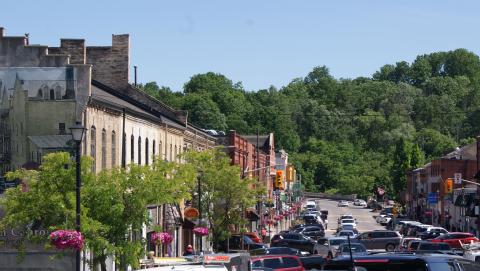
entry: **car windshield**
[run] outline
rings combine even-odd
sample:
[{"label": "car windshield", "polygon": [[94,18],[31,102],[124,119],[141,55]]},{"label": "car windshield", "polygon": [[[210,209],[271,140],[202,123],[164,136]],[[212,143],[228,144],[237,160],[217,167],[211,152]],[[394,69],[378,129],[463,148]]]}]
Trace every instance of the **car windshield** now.
[{"label": "car windshield", "polygon": [[352,219],[344,219],[343,218],[342,223],[354,223],[354,220]]},{"label": "car windshield", "polygon": [[352,236],[355,234],[351,231],[343,231],[339,233],[339,236]]},{"label": "car windshield", "polygon": [[331,239],[333,240],[329,240],[330,245],[333,246],[337,246],[347,242],[347,239]]}]

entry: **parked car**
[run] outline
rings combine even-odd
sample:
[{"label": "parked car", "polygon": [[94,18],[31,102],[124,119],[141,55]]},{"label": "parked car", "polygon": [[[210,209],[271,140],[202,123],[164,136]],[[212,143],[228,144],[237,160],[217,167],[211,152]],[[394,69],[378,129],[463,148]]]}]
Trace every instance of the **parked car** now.
[{"label": "parked car", "polygon": [[460,232],[450,232],[450,233],[442,235],[436,238],[430,240],[430,242],[443,242],[448,244],[453,248],[462,248],[462,244],[467,244],[472,242],[477,242],[480,240],[474,236],[474,235],[470,233]]},{"label": "parked car", "polygon": [[357,234],[352,230],[343,230],[339,231],[336,235],[338,237],[345,237],[350,236],[350,238],[355,238]]},{"label": "parked car", "polygon": [[251,262],[252,268],[264,267],[272,269],[276,271],[303,271],[305,270],[298,256],[292,255],[265,255],[261,256],[256,256],[251,258]]},{"label": "parked car", "polygon": [[421,239],[420,238],[410,237],[403,237],[398,247],[397,246],[397,250],[401,252],[408,251],[408,247],[410,243],[410,242],[415,241],[421,241]]},{"label": "parked car", "polygon": [[338,224],[340,224],[343,219],[354,219],[354,220],[356,219],[352,216],[354,215],[348,214],[342,214],[344,215],[340,215],[337,220]]},{"label": "parked car", "polygon": [[377,231],[371,231],[363,233],[356,237],[356,238],[360,243],[364,244],[367,249],[384,249],[390,252],[395,250],[395,248],[399,246],[402,237],[399,233],[395,231],[383,230],[379,230]]},{"label": "parked car", "polygon": [[350,255],[350,251],[353,253],[351,254],[357,256],[360,255],[368,255],[366,247],[363,244],[359,243],[350,243],[350,246],[347,241],[347,243],[345,243],[341,244],[337,250],[335,257],[339,257],[343,255]]},{"label": "parked car", "polygon": [[245,235],[243,235],[243,249],[242,246],[242,236],[240,235],[235,234],[230,237],[227,244],[227,241],[221,242],[218,247],[217,250],[223,252],[230,252],[234,251],[245,250],[249,251],[254,249],[265,248],[265,244],[257,243],[255,243],[252,239]]},{"label": "parked car", "polygon": [[290,233],[283,235],[279,235],[279,237],[275,239],[275,235],[272,239],[270,246],[273,247],[289,247],[298,249],[302,251],[306,251],[312,253],[313,253],[315,244],[316,244],[316,241],[301,234],[297,233]]},{"label": "parked car", "polygon": [[314,253],[326,258],[331,258],[335,255],[337,250],[340,245],[347,242],[348,240],[344,237],[332,237],[327,239],[323,238],[318,240],[316,245],[314,247]]},{"label": "parked car", "polygon": [[357,225],[355,220],[353,219],[342,219],[340,223],[340,227],[347,226],[345,225],[350,225],[354,227],[355,229]]},{"label": "parked car", "polygon": [[392,219],[392,215],[381,215],[379,219],[378,218],[378,223],[384,226],[388,224]]},{"label": "parked car", "polygon": [[348,201],[344,200],[340,200],[337,205],[339,207],[348,207],[349,205]]},{"label": "parked car", "polygon": [[319,218],[315,215],[304,215],[303,217],[304,223],[308,225],[311,224],[320,224],[321,222]]},{"label": "parked car", "polygon": [[409,252],[417,250],[419,245],[420,245],[421,240],[413,240],[410,242],[409,243],[407,247],[407,251]]},{"label": "parked car", "polygon": [[339,232],[345,230],[349,230],[353,231],[357,236],[359,234],[358,230],[352,225],[345,225],[338,227],[336,232],[338,233]]},{"label": "parked car", "polygon": [[[480,264],[470,261],[458,256],[453,255],[421,253],[423,254],[404,254],[378,253],[378,254],[354,256],[354,262],[356,270],[367,271],[423,271],[441,271],[446,270],[451,271],[474,270],[480,270]],[[325,264],[324,270],[351,270],[352,263],[349,255],[335,258]]]},{"label": "parked car", "polygon": [[316,224],[318,225],[304,227],[294,232],[302,234],[305,236],[315,239],[315,240],[321,237],[323,237],[325,236],[325,232],[322,224]]},{"label": "parked car", "polygon": [[262,240],[256,232],[246,232],[248,233],[243,234],[247,236],[251,239],[256,243],[262,243]]},{"label": "parked car", "polygon": [[447,230],[441,227],[429,227],[424,231],[420,232],[420,234],[417,230],[417,236],[423,240],[426,240],[435,238],[441,236],[439,235],[447,234],[448,232]]},{"label": "parked car", "polygon": [[284,247],[270,247],[268,248],[264,248],[256,249],[249,251],[249,252],[251,256],[264,255],[292,255],[303,256],[302,252],[299,250],[294,248]]},{"label": "parked car", "polygon": [[452,251],[452,249],[449,244],[440,242],[436,243],[433,242],[421,241],[415,251]]}]

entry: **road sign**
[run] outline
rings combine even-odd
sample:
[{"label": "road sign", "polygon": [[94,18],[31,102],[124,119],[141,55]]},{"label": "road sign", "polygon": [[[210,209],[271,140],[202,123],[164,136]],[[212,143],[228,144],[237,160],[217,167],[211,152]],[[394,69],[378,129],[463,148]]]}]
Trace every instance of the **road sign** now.
[{"label": "road sign", "polygon": [[461,184],[462,182],[462,173],[454,173],[454,183],[457,184]]},{"label": "road sign", "polygon": [[438,202],[438,194],[436,192],[432,192],[428,194],[428,203],[431,204],[437,204]]}]

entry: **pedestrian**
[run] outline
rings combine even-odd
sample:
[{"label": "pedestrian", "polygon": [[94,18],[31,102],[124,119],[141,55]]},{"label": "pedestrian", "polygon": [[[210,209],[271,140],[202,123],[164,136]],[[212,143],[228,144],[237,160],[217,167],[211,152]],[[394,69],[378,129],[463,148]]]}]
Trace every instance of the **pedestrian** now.
[{"label": "pedestrian", "polygon": [[184,251],[183,256],[190,256],[194,254],[193,248],[192,245],[188,245],[186,248],[185,253]]},{"label": "pedestrian", "polygon": [[265,227],[262,227],[261,232],[261,234],[263,242],[266,242],[266,239],[267,231]]}]

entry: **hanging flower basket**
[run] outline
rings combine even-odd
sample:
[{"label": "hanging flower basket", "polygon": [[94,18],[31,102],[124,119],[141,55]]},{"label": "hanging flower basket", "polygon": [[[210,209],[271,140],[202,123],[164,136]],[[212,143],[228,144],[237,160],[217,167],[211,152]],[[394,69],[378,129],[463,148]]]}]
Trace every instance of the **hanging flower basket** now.
[{"label": "hanging flower basket", "polygon": [[194,234],[201,236],[207,236],[209,233],[209,229],[206,227],[197,227],[193,229]]},{"label": "hanging flower basket", "polygon": [[151,241],[156,244],[162,243],[163,244],[169,244],[173,241],[173,237],[167,232],[163,232],[161,233],[153,233],[151,236]]},{"label": "hanging flower basket", "polygon": [[63,249],[61,250],[69,249],[80,250],[82,249],[84,244],[84,240],[82,234],[79,232],[75,230],[59,230],[52,232],[50,235],[50,243],[58,249]]}]

